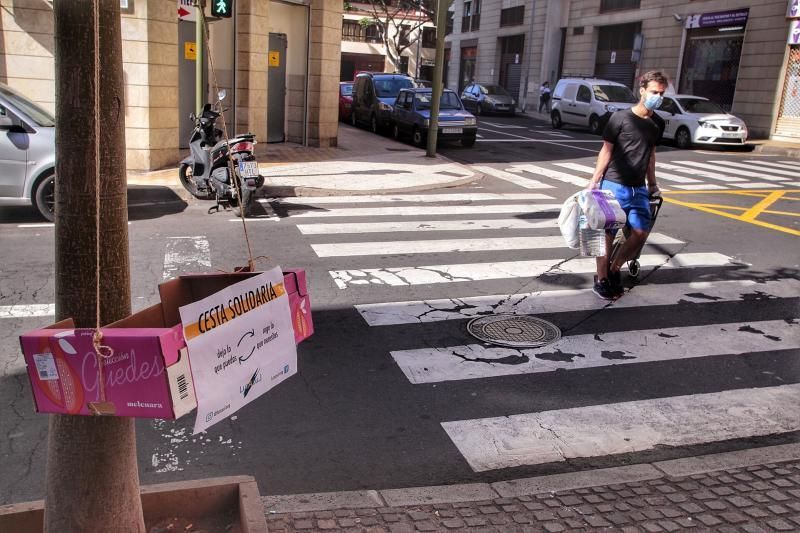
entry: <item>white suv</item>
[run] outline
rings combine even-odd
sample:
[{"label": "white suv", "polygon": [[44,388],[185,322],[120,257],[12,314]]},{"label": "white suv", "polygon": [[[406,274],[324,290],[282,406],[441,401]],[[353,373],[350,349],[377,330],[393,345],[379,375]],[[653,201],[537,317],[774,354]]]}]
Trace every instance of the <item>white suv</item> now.
[{"label": "white suv", "polygon": [[630,108],[638,102],[631,90],[623,84],[612,81],[592,78],[566,78],[559,80],[553,92],[551,118],[552,126],[557,129],[565,125],[574,125],[586,127],[594,134],[600,134],[612,113],[618,110]]}]

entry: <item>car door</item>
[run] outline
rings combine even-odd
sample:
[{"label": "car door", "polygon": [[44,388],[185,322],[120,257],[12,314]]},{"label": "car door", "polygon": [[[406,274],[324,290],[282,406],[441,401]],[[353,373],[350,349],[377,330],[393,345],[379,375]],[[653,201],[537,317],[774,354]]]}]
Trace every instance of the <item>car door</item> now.
[{"label": "car door", "polygon": [[590,89],[587,85],[579,84],[577,90],[575,100],[572,109],[574,112],[575,122],[583,126],[588,126],[591,113],[591,106],[592,94]]},{"label": "car door", "polygon": [[407,91],[401,91],[398,96],[393,111],[396,124],[399,130],[403,132],[407,132],[410,130],[409,125],[409,120],[410,102],[409,98],[412,94]]},{"label": "car door", "polygon": [[562,122],[570,124],[578,124],[577,115],[575,109],[575,100],[578,89],[578,83],[570,83],[566,87],[559,103],[559,107],[561,114]]},{"label": "car door", "polygon": [[29,128],[10,110],[0,102],[0,197],[6,197],[19,198],[23,196],[24,183],[26,178],[28,151],[30,140]]},{"label": "car door", "polygon": [[471,109],[474,103],[474,98],[473,89],[474,85],[470,84],[464,90],[462,94],[461,99],[463,103],[466,108]]},{"label": "car door", "polygon": [[673,98],[665,97],[661,105],[655,112],[664,120],[665,126],[663,137],[669,139],[673,139],[676,130],[680,122],[680,110]]}]

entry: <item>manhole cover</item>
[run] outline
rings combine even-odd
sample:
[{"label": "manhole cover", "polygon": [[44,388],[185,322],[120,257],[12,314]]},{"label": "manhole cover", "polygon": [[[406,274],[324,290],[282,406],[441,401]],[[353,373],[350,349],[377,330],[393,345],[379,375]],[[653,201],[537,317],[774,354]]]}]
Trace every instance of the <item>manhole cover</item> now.
[{"label": "manhole cover", "polygon": [[476,338],[487,343],[501,346],[517,348],[534,348],[543,346],[556,341],[561,337],[560,329],[550,322],[530,316],[502,315],[493,315],[472,319],[467,326],[467,331]]}]

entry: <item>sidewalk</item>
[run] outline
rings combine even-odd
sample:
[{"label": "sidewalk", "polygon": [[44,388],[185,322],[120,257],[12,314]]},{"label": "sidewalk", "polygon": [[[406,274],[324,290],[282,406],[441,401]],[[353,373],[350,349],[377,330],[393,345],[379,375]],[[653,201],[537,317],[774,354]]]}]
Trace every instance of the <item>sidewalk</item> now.
[{"label": "sidewalk", "polygon": [[[482,178],[466,166],[453,162],[441,155],[431,158],[425,157],[425,151],[408,144],[399,143],[392,139],[344,124],[339,124],[338,147],[314,148],[288,144],[258,144],[257,156],[261,172],[267,179],[259,194],[266,196],[297,196],[322,195],[411,192],[461,185]],[[128,185],[170,187],[186,198],[191,198],[183,189],[178,177],[178,167],[156,171],[128,175]]]},{"label": "sidewalk", "polygon": [[331,531],[382,533],[405,533],[432,531],[465,532],[594,531],[607,529],[626,532],[697,531],[800,531],[800,444],[782,445],[658,462],[500,482],[447,486],[262,497],[270,532]]}]

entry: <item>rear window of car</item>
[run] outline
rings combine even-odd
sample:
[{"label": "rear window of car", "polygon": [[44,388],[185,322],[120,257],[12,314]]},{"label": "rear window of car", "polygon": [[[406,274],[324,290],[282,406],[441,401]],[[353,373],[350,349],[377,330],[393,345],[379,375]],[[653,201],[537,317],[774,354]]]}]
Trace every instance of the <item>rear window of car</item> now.
[{"label": "rear window of car", "polygon": [[595,99],[601,102],[614,102],[637,103],[637,100],[630,89],[624,86],[612,85],[601,85],[593,85],[593,88]]},{"label": "rear window of car", "polygon": [[485,87],[487,94],[492,95],[508,95],[508,92],[502,86],[492,85],[488,85],[490,86],[485,86]]},{"label": "rear window of car", "polygon": [[699,113],[722,114],[726,114],[726,112],[715,103],[707,100],[695,98],[678,98],[677,100],[684,109],[689,113]]},{"label": "rear window of car", "polygon": [[410,88],[414,87],[414,82],[410,78],[394,77],[389,78],[374,78],[374,84],[377,96],[380,98],[396,97],[401,89]]},{"label": "rear window of car", "polygon": [[340,85],[342,93],[345,96],[352,96],[353,92],[353,86],[354,85],[351,84],[347,85]]},{"label": "rear window of car", "polygon": [[[449,109],[461,109],[461,104],[457,96],[454,92],[449,91],[443,93],[440,102],[440,110]],[[416,110],[426,110],[431,108],[432,93],[418,93],[415,98],[416,102]]]}]

